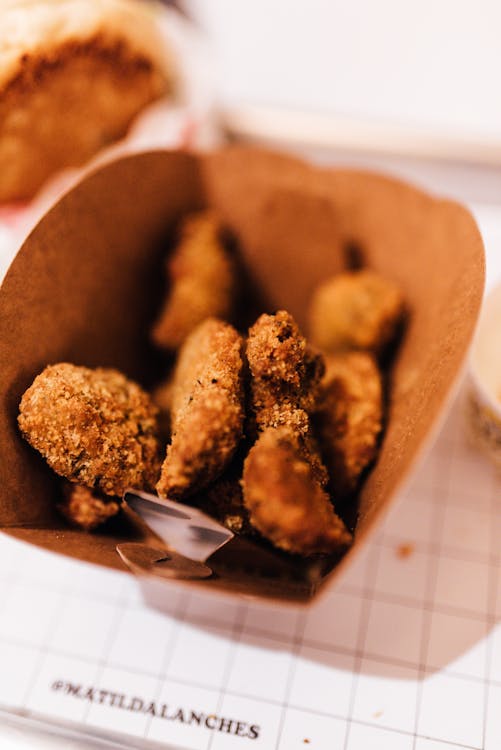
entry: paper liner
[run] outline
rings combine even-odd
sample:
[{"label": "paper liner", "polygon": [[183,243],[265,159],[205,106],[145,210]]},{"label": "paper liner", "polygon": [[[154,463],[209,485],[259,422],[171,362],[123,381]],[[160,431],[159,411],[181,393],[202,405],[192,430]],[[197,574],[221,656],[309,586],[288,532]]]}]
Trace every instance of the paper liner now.
[{"label": "paper liner", "polygon": [[[116,568],[124,567],[114,549],[118,542],[149,540],[145,528],[115,521],[110,531],[91,535],[65,528],[53,511],[56,480],[41,458],[22,439],[15,424],[21,395],[37,373],[50,363],[66,360],[80,365],[117,367],[144,384],[150,384],[160,359],[148,346],[147,331],[159,305],[163,262],[170,232],[183,213],[208,205],[217,209],[236,236],[246,270],[256,286],[256,298],[270,310],[285,305],[303,325],[309,296],[316,282],[343,267],[345,245],[355,243],[368,265],[400,284],[409,308],[408,326],[394,364],[389,392],[388,421],[378,459],[362,488],[354,545],[345,562],[358,552],[412,467],[442,410],[466,354],[481,303],[484,278],[484,257],[481,237],[470,212],[456,203],[437,199],[399,181],[377,175],[345,170],[320,170],[284,156],[246,147],[231,147],[203,157],[176,152],[155,152],[132,156],[105,166],[82,181],[45,216],[23,245],[0,289],[0,525],[9,533],[53,551]],[[218,575],[192,586],[291,600],[306,600],[341,569],[335,559],[304,561],[286,556],[242,539],[218,551],[209,562]]]}]

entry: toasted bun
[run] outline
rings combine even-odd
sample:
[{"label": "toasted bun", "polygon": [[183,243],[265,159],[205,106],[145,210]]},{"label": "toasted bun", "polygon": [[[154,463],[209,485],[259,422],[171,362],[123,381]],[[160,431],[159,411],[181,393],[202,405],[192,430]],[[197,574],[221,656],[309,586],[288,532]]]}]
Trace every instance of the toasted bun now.
[{"label": "toasted bun", "polygon": [[2,0],[0,11],[0,202],[31,197],[51,173],[63,167],[81,165],[100,148],[124,136],[131,122],[145,105],[174,90],[173,67],[150,8],[135,0]]}]

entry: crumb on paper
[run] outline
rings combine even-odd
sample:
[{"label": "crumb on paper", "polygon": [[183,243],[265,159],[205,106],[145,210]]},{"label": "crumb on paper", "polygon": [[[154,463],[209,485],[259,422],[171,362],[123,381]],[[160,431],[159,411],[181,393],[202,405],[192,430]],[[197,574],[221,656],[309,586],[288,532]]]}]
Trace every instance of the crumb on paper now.
[{"label": "crumb on paper", "polygon": [[373,718],[379,718],[383,715],[384,711],[383,710],[379,710],[373,713]]},{"label": "crumb on paper", "polygon": [[399,558],[404,559],[408,558],[413,554],[414,550],[414,545],[410,543],[404,543],[399,545],[396,549],[396,553]]}]

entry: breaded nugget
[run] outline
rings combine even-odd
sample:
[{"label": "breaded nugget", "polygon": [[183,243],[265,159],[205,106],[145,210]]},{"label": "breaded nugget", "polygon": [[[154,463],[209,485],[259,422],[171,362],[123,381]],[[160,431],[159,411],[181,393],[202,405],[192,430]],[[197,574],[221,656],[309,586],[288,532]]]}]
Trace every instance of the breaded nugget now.
[{"label": "breaded nugget", "polygon": [[207,489],[200,506],[207,513],[213,517],[235,534],[249,534],[254,532],[249,520],[248,512],[243,502],[243,493],[241,483],[237,476],[226,477],[222,476]]},{"label": "breaded nugget", "polygon": [[171,431],[170,422],[170,418],[172,394],[172,379],[168,378],[158,384],[153,390],[151,394],[152,401],[157,407],[159,411],[158,420],[161,437],[166,443],[170,438]]},{"label": "breaded nugget", "polygon": [[72,481],[108,495],[121,496],[128,487],[147,489],[155,485],[159,470],[159,444],[157,436],[157,410],[150,398],[140,387],[116,370],[99,368],[94,370],[65,363],[45,367],[22,397],[18,421],[22,434],[32,446],[40,452],[54,471]]},{"label": "breaded nugget", "polygon": [[167,262],[167,275],[170,286],[162,311],[152,331],[152,338],[156,345],[167,350],[176,350],[202,321],[208,317],[230,318],[236,291],[236,282],[234,264],[221,240],[221,226],[214,214],[209,211],[189,215],[182,223],[180,241]]},{"label": "breaded nugget", "polygon": [[318,287],[313,296],[310,309],[310,333],[313,342],[323,350],[334,353],[345,350],[355,349],[368,351],[380,356],[394,339],[404,314],[404,301],[401,291],[393,282],[372,271],[362,270],[351,272],[346,272],[332,277]]},{"label": "breaded nugget", "polygon": [[63,498],[58,505],[59,510],[71,524],[86,531],[93,531],[118,513],[120,509],[120,504],[116,499],[108,497],[84,486],[67,482],[63,488]]},{"label": "breaded nugget", "polygon": [[301,438],[302,452],[311,464],[317,480],[324,487],[328,482],[328,474],[320,458],[318,447],[312,434],[309,413],[314,407],[318,394],[320,380],[324,371],[323,356],[311,350],[291,314],[285,311],[280,311],[273,315],[262,314],[250,329],[246,351],[250,374],[250,410],[248,431],[251,435],[270,427],[286,426]]},{"label": "breaded nugget", "polygon": [[297,434],[288,427],[282,426],[277,428],[267,428],[261,434],[245,460],[243,478],[244,503],[249,512],[252,525],[266,538],[276,546],[289,552],[307,556],[316,553],[332,553],[340,550],[351,543],[351,535],[335,512],[328,496],[314,477],[311,465],[303,456],[299,447]]},{"label": "breaded nugget", "polygon": [[361,473],[375,457],[378,449],[378,439],[382,426],[383,410],[381,374],[373,358],[364,352],[350,352],[326,358],[326,371],[321,387],[319,405],[314,419],[323,450],[323,457],[329,470],[332,482],[332,492],[335,498],[343,498],[355,490]]},{"label": "breaded nugget", "polygon": [[279,311],[274,315],[262,314],[249,331],[246,351],[251,377],[250,387],[252,416],[258,430],[282,424],[288,424],[304,435],[309,429],[308,412],[313,408],[318,392],[318,387],[324,368],[322,357],[309,348],[293,317],[287,311]]},{"label": "breaded nugget", "polygon": [[243,363],[241,354],[242,339],[233,327],[217,319],[208,319],[198,326],[190,335],[180,351],[173,378],[171,409],[172,442],[168,447],[157,489],[159,495],[171,498],[183,498],[206,486],[220,475],[231,459],[242,436],[244,412],[242,375]]}]

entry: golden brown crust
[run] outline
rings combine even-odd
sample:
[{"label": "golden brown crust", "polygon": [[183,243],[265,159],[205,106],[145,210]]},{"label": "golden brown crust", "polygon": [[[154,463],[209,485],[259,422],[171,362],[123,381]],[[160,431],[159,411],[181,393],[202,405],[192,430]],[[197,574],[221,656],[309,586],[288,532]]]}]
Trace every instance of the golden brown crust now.
[{"label": "golden brown crust", "polygon": [[361,473],[376,456],[378,448],[378,439],[382,428],[383,410],[381,374],[373,358],[368,354],[361,352],[351,352],[326,358],[326,372],[321,386],[319,404],[315,418],[315,422],[322,447],[323,456],[330,473],[334,498],[343,498],[355,490]]},{"label": "golden brown crust", "polygon": [[279,311],[274,315],[262,314],[249,331],[246,353],[251,377],[250,388],[252,417],[258,430],[286,424],[305,435],[309,429],[308,412],[313,408],[317,396],[320,379],[323,373],[323,361],[321,356],[310,349],[292,316],[287,311]]},{"label": "golden brown crust", "polygon": [[22,397],[18,422],[23,435],[33,447],[41,453],[54,471],[70,480],[108,495],[121,496],[128,487],[147,489],[155,485],[159,469],[159,444],[157,434],[157,410],[150,398],[140,387],[116,370],[98,368],[94,370],[65,363],[49,366],[37,377]]},{"label": "golden brown crust", "polygon": [[262,314],[250,329],[246,350],[250,374],[250,414],[248,432],[254,436],[268,427],[286,426],[299,437],[303,454],[311,464],[316,479],[324,487],[328,482],[328,474],[321,460],[318,447],[312,433],[309,414],[317,400],[320,380],[324,371],[323,357],[311,349],[302,335],[293,317],[287,311],[280,311],[273,315]]},{"label": "golden brown crust", "polygon": [[289,552],[304,555],[319,553],[332,553],[344,549],[351,541],[351,535],[340,518],[335,513],[328,495],[315,479],[310,463],[305,459],[298,444],[298,436],[290,428],[284,426],[276,428],[267,428],[261,434],[245,460],[243,479],[244,503],[249,512],[252,525],[266,538],[276,546]]},{"label": "golden brown crust", "polygon": [[26,53],[20,57],[17,71],[4,86],[0,99],[0,201],[30,198],[51,174],[64,167],[81,165],[103,147],[123,137],[135,116],[148,104],[171,91],[172,84],[151,58],[129,47],[126,40],[98,34],[89,39],[69,40],[50,50]]},{"label": "golden brown crust", "polygon": [[180,241],[167,262],[167,275],[170,285],[163,308],[152,332],[152,337],[156,345],[167,350],[176,350],[196,327],[208,317],[231,318],[236,286],[234,265],[221,240],[222,227],[213,212],[205,211],[188,216],[182,221]]},{"label": "golden brown crust", "polygon": [[400,290],[393,282],[372,271],[364,270],[339,274],[329,279],[318,287],[313,296],[310,309],[310,330],[312,341],[323,350],[334,353],[345,350],[356,349],[369,351],[377,355],[382,354],[394,338],[404,314],[404,301]]},{"label": "golden brown crust", "polygon": [[170,415],[171,411],[172,391],[172,378],[169,377],[155,387],[151,394],[152,401],[157,407],[159,412],[158,419],[160,434],[164,443],[170,440],[171,432],[171,420]]},{"label": "golden brown crust", "polygon": [[[108,38],[103,34],[98,34],[91,38],[83,40],[70,40],[49,51],[35,53],[26,52],[20,58],[17,72],[5,83],[1,93],[2,98],[9,95],[17,96],[22,93],[34,93],[38,87],[46,82],[47,77],[52,75],[55,71],[66,68],[77,58],[89,58],[116,68],[116,76],[121,75],[125,79],[139,72],[154,73],[155,69],[154,61],[143,53],[135,51],[128,47],[124,39],[116,39]],[[161,90],[167,85],[162,82]]]},{"label": "golden brown crust", "polygon": [[200,505],[204,511],[213,517],[235,534],[244,534],[248,535],[253,533],[253,529],[250,523],[248,513],[243,501],[243,493],[240,480],[235,476],[226,477],[222,476],[214,482],[207,490]]},{"label": "golden brown crust", "polygon": [[71,524],[86,531],[93,531],[120,512],[120,503],[115,500],[90,489],[82,485],[65,483],[63,490],[63,498],[58,505],[58,509]]},{"label": "golden brown crust", "polygon": [[206,486],[220,475],[231,459],[242,436],[244,413],[242,375],[243,364],[241,355],[242,339],[232,326],[216,319],[207,319],[190,334],[180,352],[173,379],[171,409],[172,441],[168,448],[157,490],[160,495],[175,498],[183,498]]}]

